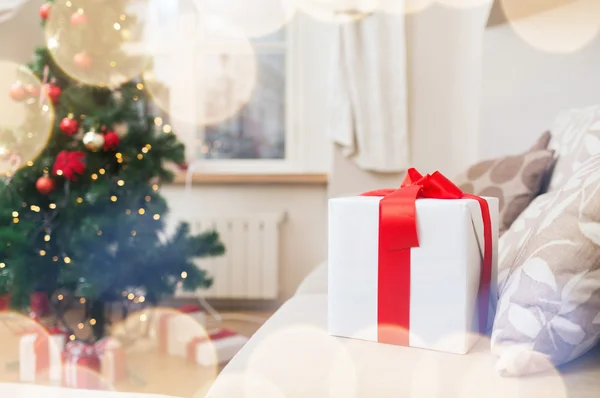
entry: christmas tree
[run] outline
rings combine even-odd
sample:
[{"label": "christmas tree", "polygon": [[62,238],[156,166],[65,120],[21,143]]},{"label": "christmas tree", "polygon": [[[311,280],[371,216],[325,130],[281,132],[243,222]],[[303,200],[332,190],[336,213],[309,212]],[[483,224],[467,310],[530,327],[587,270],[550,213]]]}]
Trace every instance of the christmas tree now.
[{"label": "christmas tree", "polygon": [[169,165],[184,165],[184,147],[165,120],[156,114],[142,79],[137,77],[148,61],[144,54],[126,51],[126,43],[134,42],[139,30],[135,15],[127,14],[127,0],[100,1],[96,0],[59,0],[46,3],[41,7],[42,27],[46,30],[47,46],[37,49],[32,63],[4,74],[16,76],[6,94],[12,102],[26,109],[27,116],[23,125],[0,130],[1,171],[6,177],[0,187],[0,294],[10,294],[12,307],[26,309],[32,293],[45,295],[59,307],[69,298],[88,305],[88,314],[96,339],[106,332],[105,308],[107,303],[125,300],[134,289],[144,292],[143,301],[156,304],[162,296],[171,294],[179,287],[190,289],[209,286],[212,280],[193,261],[199,257],[222,254],[224,250],[215,232],[192,235],[187,224],[181,223],[173,234],[166,236],[164,218],[168,210],[166,200],[159,194],[159,184],[172,181],[174,174]]}]

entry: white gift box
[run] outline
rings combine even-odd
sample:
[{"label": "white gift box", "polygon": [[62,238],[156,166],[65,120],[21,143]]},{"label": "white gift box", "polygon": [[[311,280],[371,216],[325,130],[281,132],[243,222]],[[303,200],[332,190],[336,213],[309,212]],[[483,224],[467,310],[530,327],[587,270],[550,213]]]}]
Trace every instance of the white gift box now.
[{"label": "white gift box", "polygon": [[117,339],[110,337],[106,337],[96,343],[95,346],[97,352],[100,358],[101,366],[101,373],[106,380],[112,384],[119,382],[127,377],[126,358],[125,350],[121,343]]},{"label": "white gift box", "polygon": [[189,361],[205,366],[211,366],[227,362],[233,358],[248,340],[248,338],[227,329],[218,329],[208,333],[208,337],[197,337],[191,340],[187,346],[187,356]]},{"label": "white gift box", "polygon": [[101,367],[99,355],[95,346],[81,341],[70,341],[66,346],[63,355],[63,376],[62,381],[64,386],[73,388],[92,389],[99,389],[103,388],[104,382],[100,376]]},{"label": "white gift box", "polygon": [[[462,354],[467,353],[476,341],[479,333],[478,300],[484,243],[484,228],[480,204],[474,199],[441,200],[437,199],[417,199],[416,204],[416,224],[419,247],[409,248],[409,292],[398,288],[382,293],[407,303],[409,324],[407,341],[409,346]],[[331,335],[380,342],[379,335],[379,286],[381,282],[379,272],[380,196],[359,196],[354,197],[330,199],[329,204],[329,230],[328,327]],[[494,198],[484,198],[489,204],[492,229],[492,274],[488,322],[493,319],[493,308],[495,308],[498,225],[498,200]],[[398,236],[402,236],[403,231],[397,231]]]},{"label": "white gift box", "polygon": [[204,312],[191,307],[183,307],[180,312],[175,312],[163,313],[159,315],[157,330],[157,337],[160,351],[172,356],[186,357],[187,351],[187,345],[193,338],[205,335],[206,315]]},{"label": "white gift box", "polygon": [[21,336],[19,344],[19,361],[20,381],[25,382],[34,382],[40,374],[47,375],[48,380],[60,382],[62,378],[62,353],[66,343],[66,336],[63,334],[55,334],[47,335],[44,333],[32,333]]}]

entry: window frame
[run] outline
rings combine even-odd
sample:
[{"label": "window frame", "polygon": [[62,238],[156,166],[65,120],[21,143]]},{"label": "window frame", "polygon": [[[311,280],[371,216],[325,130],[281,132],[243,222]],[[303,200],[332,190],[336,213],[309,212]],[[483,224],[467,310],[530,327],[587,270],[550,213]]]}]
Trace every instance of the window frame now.
[{"label": "window frame", "polygon": [[[281,50],[285,57],[285,157],[281,159],[200,159],[199,152],[202,146],[198,144],[198,133],[203,123],[189,123],[173,120],[172,124],[175,132],[186,145],[186,158],[189,164],[189,172],[205,174],[267,175],[298,174],[304,174],[308,171],[307,164],[307,147],[301,136],[300,115],[303,115],[302,90],[302,68],[298,66],[302,25],[297,18],[293,18],[284,28],[286,30],[285,43],[261,43],[254,46],[258,53],[277,54]],[[188,76],[194,76],[193,70],[195,63],[193,53],[193,40],[179,40],[178,45],[175,49],[175,58],[182,68],[188,68],[183,72]],[[197,90],[191,93],[189,88],[194,82],[186,82],[188,84],[173,88],[173,99],[182,98],[178,93],[185,93],[187,104],[177,100],[171,101],[171,106],[180,108],[185,106],[189,112],[195,112],[197,101],[201,100],[196,96]],[[198,14],[192,15],[192,11],[179,11],[178,16],[178,26],[184,36],[194,30],[197,23]],[[186,120],[197,120],[197,116],[190,113]]]}]

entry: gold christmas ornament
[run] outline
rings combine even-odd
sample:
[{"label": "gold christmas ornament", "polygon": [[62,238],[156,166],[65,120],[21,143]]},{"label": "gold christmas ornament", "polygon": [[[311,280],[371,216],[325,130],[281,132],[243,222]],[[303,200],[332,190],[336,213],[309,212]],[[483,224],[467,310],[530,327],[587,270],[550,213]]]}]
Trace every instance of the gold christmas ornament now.
[{"label": "gold christmas ornament", "polygon": [[91,151],[95,152],[99,151],[103,148],[104,144],[104,137],[102,134],[98,134],[97,132],[92,130],[86,133],[83,137],[82,141],[86,148]]}]

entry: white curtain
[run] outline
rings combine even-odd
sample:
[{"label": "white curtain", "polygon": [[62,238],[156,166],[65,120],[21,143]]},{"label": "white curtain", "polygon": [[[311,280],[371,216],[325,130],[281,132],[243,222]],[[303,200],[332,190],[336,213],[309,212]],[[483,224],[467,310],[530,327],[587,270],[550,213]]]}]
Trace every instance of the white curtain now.
[{"label": "white curtain", "polygon": [[345,155],[351,158],[361,169],[380,172],[396,172],[404,170],[410,164],[407,115],[406,58],[406,43],[404,21],[403,17],[375,13],[355,23],[342,24],[336,29],[335,36],[331,81],[333,85],[329,129],[329,134],[336,143],[342,146]]},{"label": "white curtain", "polygon": [[10,19],[17,13],[21,6],[30,0],[0,0],[0,24]]}]

